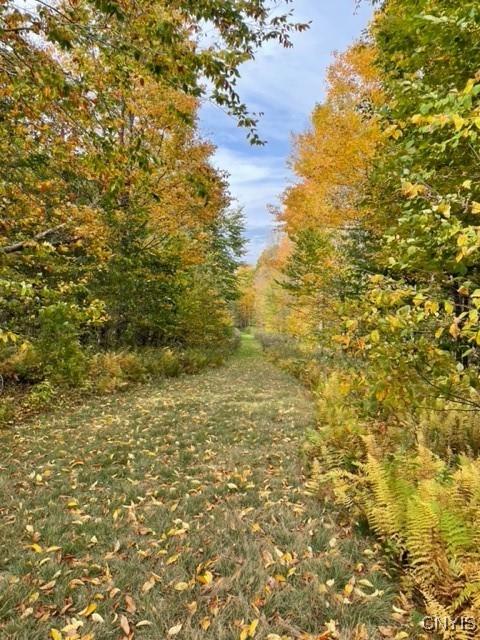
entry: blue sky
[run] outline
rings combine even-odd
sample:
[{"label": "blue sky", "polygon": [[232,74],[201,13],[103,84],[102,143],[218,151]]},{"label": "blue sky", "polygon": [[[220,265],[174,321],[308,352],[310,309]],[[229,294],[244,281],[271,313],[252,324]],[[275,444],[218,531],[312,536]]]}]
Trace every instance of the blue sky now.
[{"label": "blue sky", "polygon": [[306,129],[311,111],[324,95],[325,73],[334,51],[342,51],[363,32],[371,15],[371,7],[365,2],[356,10],[354,0],[294,0],[295,18],[299,21],[312,21],[311,29],[306,33],[294,35],[294,49],[284,50],[277,45],[269,44],[258,53],[255,61],[245,64],[241,70],[242,77],[239,83],[239,92],[252,111],[265,112],[260,124],[260,134],[268,143],[265,147],[257,148],[249,146],[243,131],[217,107],[207,102],[201,109],[201,130],[217,147],[215,164],[230,173],[231,192],[244,209],[246,220],[246,234],[249,239],[247,261],[254,262],[270,239],[275,222],[268,210],[268,204],[278,205],[278,196],[293,179],[287,165],[291,144],[291,134]]}]

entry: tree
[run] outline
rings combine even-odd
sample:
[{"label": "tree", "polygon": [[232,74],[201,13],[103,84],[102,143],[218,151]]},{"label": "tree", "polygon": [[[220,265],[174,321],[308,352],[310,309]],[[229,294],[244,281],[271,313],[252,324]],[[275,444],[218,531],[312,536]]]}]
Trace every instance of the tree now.
[{"label": "tree", "polygon": [[310,130],[295,137],[291,166],[300,181],[285,192],[279,217],[290,234],[306,227],[324,229],[348,228],[356,224],[365,214],[360,205],[369,174],[370,166],[380,139],[380,131],[375,109],[381,101],[382,90],[374,67],[375,49],[368,43],[358,43],[342,55],[338,54],[329,70],[327,80],[327,97],[324,103],[317,105],[311,119],[312,125]]},{"label": "tree", "polygon": [[238,267],[237,276],[239,291],[239,296],[235,303],[235,323],[238,328],[244,329],[254,325],[255,321],[255,292],[254,287],[255,269],[247,265]]},{"label": "tree", "polygon": [[[86,348],[200,343],[203,335],[212,344],[217,329],[219,344],[225,341],[231,324],[225,305],[236,296],[235,273],[242,253],[241,216],[231,210],[226,177],[214,169],[210,161],[214,147],[198,137],[196,116],[200,99],[208,97],[229,111],[247,131],[252,143],[259,143],[255,122],[235,90],[239,64],[253,57],[257,48],[270,39],[290,47],[289,34],[306,26],[292,22],[289,10],[282,14],[263,1],[149,0],[142,2],[107,0],[66,0],[56,4],[48,1],[21,8],[9,0],[0,6],[0,151],[4,159],[0,172],[1,289],[0,320],[7,358],[21,343],[34,347],[40,333],[46,345],[44,325],[47,317],[53,341],[57,331],[51,326],[55,319],[71,317],[71,342]],[[206,43],[205,32],[213,29],[214,40]]]}]

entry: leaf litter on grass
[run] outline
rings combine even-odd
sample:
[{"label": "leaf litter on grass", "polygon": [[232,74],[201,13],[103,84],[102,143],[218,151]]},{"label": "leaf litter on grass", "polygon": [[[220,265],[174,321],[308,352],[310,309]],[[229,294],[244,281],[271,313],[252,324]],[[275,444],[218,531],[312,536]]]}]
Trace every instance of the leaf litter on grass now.
[{"label": "leaf litter on grass", "polygon": [[10,640],[63,639],[101,640],[111,638],[246,640],[250,638],[274,640],[341,638],[359,640],[384,637],[405,638],[400,634],[409,612],[400,607],[378,545],[353,536],[350,524],[343,524],[304,491],[304,479],[299,450],[306,430],[314,419],[312,402],[298,384],[270,365],[255,350],[246,357],[241,353],[225,367],[153,386],[145,386],[105,400],[94,400],[83,408],[21,426],[3,435],[0,481],[3,549],[0,579],[0,637]]}]

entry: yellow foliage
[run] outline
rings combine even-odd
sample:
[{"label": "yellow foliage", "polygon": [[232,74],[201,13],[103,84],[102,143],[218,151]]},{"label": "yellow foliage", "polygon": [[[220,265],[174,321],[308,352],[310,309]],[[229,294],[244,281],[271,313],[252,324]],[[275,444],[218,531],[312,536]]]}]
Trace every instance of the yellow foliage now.
[{"label": "yellow foliage", "polygon": [[287,328],[290,321],[289,295],[279,284],[284,278],[282,271],[286,264],[292,249],[292,243],[286,236],[282,236],[277,242],[263,252],[258,262],[254,280],[255,302],[255,316],[258,326],[270,333],[277,334],[284,334],[288,332]]},{"label": "yellow foliage", "polygon": [[314,110],[310,131],[295,137],[291,166],[301,181],[286,191],[283,200],[283,211],[278,215],[288,232],[292,233],[309,226],[320,227],[343,227],[359,219],[361,215],[358,204],[359,196],[367,180],[369,164],[381,139],[381,132],[372,108],[382,102],[382,93],[374,65],[375,51],[372,47],[362,44],[357,44],[343,54],[338,55],[328,73],[328,91],[326,101]]},{"label": "yellow foliage", "polygon": [[[369,453],[360,476],[349,484],[335,486],[337,502],[347,504],[346,496],[366,513],[371,526],[378,536],[391,543],[396,542],[399,551],[403,550],[408,560],[407,570],[418,592],[423,595],[427,613],[454,619],[458,616],[480,618],[480,537],[477,524],[480,517],[478,498],[480,494],[480,461],[463,457],[454,473],[448,471],[446,464],[425,447],[419,444],[416,457],[410,453],[398,454],[390,461],[386,461],[382,452],[378,450],[372,438],[366,438]],[[342,477],[338,468],[329,477]]]}]

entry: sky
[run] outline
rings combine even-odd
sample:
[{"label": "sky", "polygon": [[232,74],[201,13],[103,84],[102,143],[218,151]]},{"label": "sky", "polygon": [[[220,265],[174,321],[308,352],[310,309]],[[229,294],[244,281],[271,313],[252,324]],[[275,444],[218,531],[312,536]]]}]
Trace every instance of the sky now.
[{"label": "sky", "polygon": [[309,117],[315,105],[323,100],[325,89],[325,75],[334,51],[343,51],[360,35],[367,25],[371,14],[371,8],[366,1],[357,9],[355,0],[294,0],[295,20],[301,22],[312,22],[310,30],[293,37],[294,49],[285,50],[273,43],[267,44],[257,55],[255,60],[242,66],[238,87],[240,95],[252,111],[264,113],[259,126],[260,137],[268,142],[265,147],[252,147],[246,139],[246,132],[237,127],[236,123],[213,104],[207,103],[201,108],[200,120],[202,133],[216,145],[215,164],[230,174],[230,188],[233,196],[244,210],[248,242],[245,260],[253,264],[272,238],[275,221],[268,207],[278,205],[281,193],[294,180],[287,163],[291,148],[291,135],[305,130],[309,124]]}]

